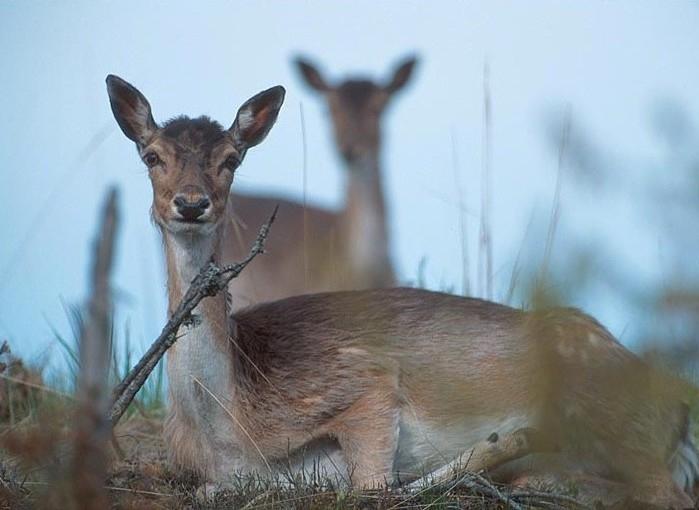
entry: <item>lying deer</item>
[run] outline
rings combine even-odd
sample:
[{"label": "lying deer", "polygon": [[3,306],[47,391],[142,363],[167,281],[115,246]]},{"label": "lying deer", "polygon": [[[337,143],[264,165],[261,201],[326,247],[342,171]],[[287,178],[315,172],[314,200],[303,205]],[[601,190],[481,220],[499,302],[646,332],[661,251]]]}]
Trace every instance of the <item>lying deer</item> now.
[{"label": "lying deer", "polygon": [[346,180],[344,203],[337,212],[271,196],[232,193],[231,203],[234,226],[224,241],[224,261],[238,260],[245,255],[257,232],[257,226],[263,222],[276,204],[280,205],[280,213],[274,230],[267,241],[267,257],[245,271],[229,290],[233,297],[233,307],[240,308],[250,304],[313,292],[388,287],[395,285],[395,277],[390,255],[390,244],[380,163],[381,147],[381,121],[388,105],[409,80],[416,62],[412,57],[399,64],[393,74],[385,83],[353,78],[331,85],[309,61],[300,59],[295,63],[306,83],[326,100],[330,111],[337,151],[344,163]]},{"label": "lying deer", "polygon": [[[307,465],[341,477],[360,487],[410,480],[456,461],[494,433],[502,437],[530,426],[547,439],[553,453],[528,455],[498,467],[502,480],[530,482],[575,476],[577,480],[624,483],[639,497],[677,506],[691,505],[689,495],[699,473],[699,457],[692,441],[686,397],[693,390],[655,370],[630,353],[595,320],[571,308],[528,313],[487,301],[407,288],[310,294],[263,304],[230,315],[228,301],[223,295],[207,298],[195,309],[196,317],[167,354],[170,407],[165,429],[170,456],[177,465],[198,470],[211,482],[224,486],[233,474],[258,472],[275,476],[290,469],[301,474]],[[204,263],[220,260],[227,221],[225,213],[232,180],[248,149],[262,142],[273,125],[284,98],[284,89],[278,86],[257,94],[242,105],[229,129],[206,117],[179,117],[157,125],[148,102],[138,90],[117,76],[107,77],[112,112],[125,135],[135,142],[153,185],[153,218],[162,232],[166,254],[170,312]]]}]

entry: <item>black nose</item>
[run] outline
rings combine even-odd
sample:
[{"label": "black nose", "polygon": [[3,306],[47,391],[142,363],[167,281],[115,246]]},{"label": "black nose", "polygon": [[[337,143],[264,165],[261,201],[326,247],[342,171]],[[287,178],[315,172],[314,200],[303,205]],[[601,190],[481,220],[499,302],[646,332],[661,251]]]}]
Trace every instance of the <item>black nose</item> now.
[{"label": "black nose", "polygon": [[342,149],[341,154],[343,159],[348,163],[353,163],[356,159],[357,154],[355,153],[358,151],[353,150],[353,148],[349,147],[351,148],[346,148]]},{"label": "black nose", "polygon": [[174,202],[178,212],[185,221],[194,221],[204,214],[206,210],[210,205],[209,199],[205,197],[199,199],[191,203],[186,197],[179,195],[175,197]]}]

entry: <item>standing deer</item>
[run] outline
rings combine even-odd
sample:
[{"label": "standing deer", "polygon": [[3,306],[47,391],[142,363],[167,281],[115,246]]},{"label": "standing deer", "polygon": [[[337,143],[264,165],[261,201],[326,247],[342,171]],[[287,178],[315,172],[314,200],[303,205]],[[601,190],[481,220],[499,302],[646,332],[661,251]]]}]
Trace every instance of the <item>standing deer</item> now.
[{"label": "standing deer", "polygon": [[[224,488],[234,474],[259,473],[273,477],[286,472],[301,473],[309,466],[363,487],[408,480],[455,463],[487,438],[507,437],[525,428],[535,429],[550,447],[547,454],[534,451],[519,459],[504,458],[493,474],[515,483],[573,477],[588,488],[621,483],[630,495],[679,507],[692,504],[689,494],[698,476],[699,457],[692,441],[686,397],[695,390],[647,365],[621,345],[593,319],[573,309],[525,312],[487,301],[416,289],[395,288],[303,295],[254,306],[231,315],[227,299],[221,294],[203,300],[167,356],[170,401],[165,433],[170,456],[177,465],[198,470],[211,483]],[[135,143],[153,185],[152,215],[164,238],[170,312],[175,308],[193,277],[207,261],[221,261],[230,185],[248,149],[260,143],[271,129],[283,101],[284,89],[276,86],[244,102],[229,130],[207,117],[179,117],[157,125],[148,102],[138,90],[118,77],[108,76],[107,85],[113,114],[125,135]]]},{"label": "standing deer", "polygon": [[389,287],[395,285],[395,275],[390,256],[390,244],[380,166],[381,146],[381,118],[391,100],[408,82],[417,60],[409,57],[398,65],[391,78],[384,84],[365,79],[350,79],[335,85],[329,84],[309,62],[298,58],[296,64],[303,78],[312,89],[322,94],[328,104],[333,125],[336,148],[344,163],[346,180],[344,204],[338,212],[310,206],[276,197],[233,193],[231,201],[233,226],[224,243],[224,260],[237,260],[244,256],[256,233],[255,225],[261,224],[276,203],[281,207],[274,232],[270,234],[267,245],[268,256],[242,275],[230,289],[235,307],[313,292]]}]

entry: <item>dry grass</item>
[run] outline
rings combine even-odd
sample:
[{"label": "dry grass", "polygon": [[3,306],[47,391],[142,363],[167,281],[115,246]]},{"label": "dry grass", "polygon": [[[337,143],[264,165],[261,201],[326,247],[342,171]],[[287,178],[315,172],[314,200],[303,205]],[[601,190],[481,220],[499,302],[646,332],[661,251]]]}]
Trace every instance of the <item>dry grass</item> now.
[{"label": "dry grass", "polygon": [[[230,489],[219,493],[206,502],[197,496],[201,481],[193,474],[178,472],[169,466],[162,438],[163,408],[149,410],[147,416],[136,411],[119,423],[110,442],[107,477],[105,481],[109,503],[113,509],[292,509],[426,509],[463,508],[467,509],[502,508],[575,508],[565,496],[532,492],[511,493],[507,487],[496,488],[486,481],[479,485],[480,478],[462,473],[451,481],[427,484],[417,489],[383,489],[356,491],[346,490],[323,478],[271,482],[253,477],[234,478]],[[16,424],[4,420],[0,425],[0,509],[81,508],[67,503],[66,494],[72,483],[66,478],[69,471],[74,403],[70,401],[45,392],[42,397],[35,398],[32,411]],[[507,500],[511,494],[516,496],[510,504]]]}]

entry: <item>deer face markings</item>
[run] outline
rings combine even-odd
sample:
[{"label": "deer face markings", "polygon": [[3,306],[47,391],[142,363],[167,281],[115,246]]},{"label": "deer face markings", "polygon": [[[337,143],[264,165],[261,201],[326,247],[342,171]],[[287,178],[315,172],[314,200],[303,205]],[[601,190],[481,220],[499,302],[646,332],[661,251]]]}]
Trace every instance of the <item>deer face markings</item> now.
[{"label": "deer face markings", "polygon": [[150,105],[144,95],[127,82],[111,74],[106,80],[112,110],[119,125],[126,136],[135,142],[142,160],[147,167],[153,188],[153,217],[161,227],[173,233],[210,234],[223,218],[235,170],[241,163],[248,149],[262,142],[276,120],[284,98],[284,89],[278,85],[254,96],[241,106],[231,127],[225,130],[219,123],[204,116],[196,118],[181,116],[168,121],[160,127],[154,120]]}]

